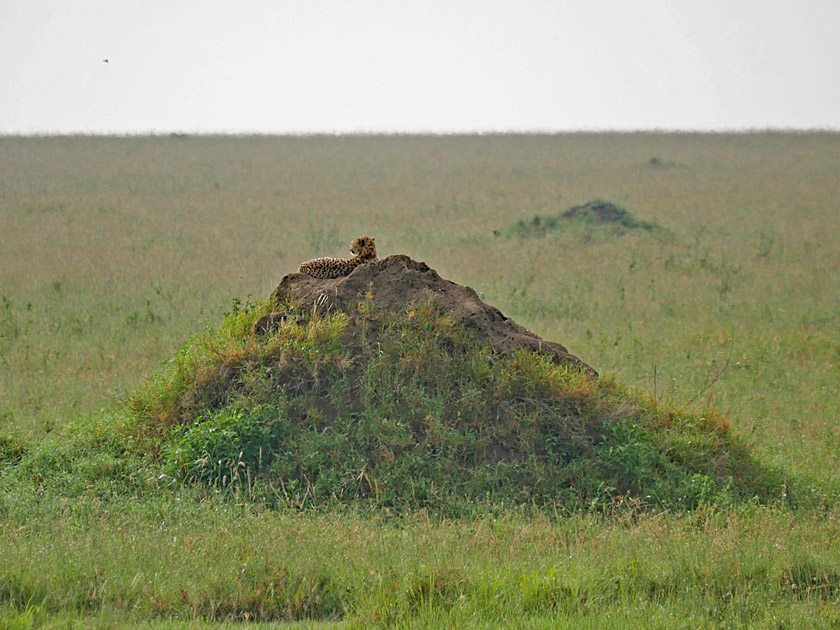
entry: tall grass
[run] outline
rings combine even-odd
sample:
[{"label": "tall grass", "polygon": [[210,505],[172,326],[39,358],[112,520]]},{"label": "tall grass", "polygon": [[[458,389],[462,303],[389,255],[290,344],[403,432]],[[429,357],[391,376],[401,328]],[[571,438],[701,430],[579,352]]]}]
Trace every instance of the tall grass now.
[{"label": "tall grass", "polygon": [[[198,619],[242,620],[262,604],[264,619],[314,618],[347,626],[574,627],[830,627],[838,622],[837,511],[708,506],[689,513],[524,516],[378,521],[369,514],[286,514],[171,489],[141,466],[110,415],[97,414],[194,334],[217,322],[234,297],[265,296],[301,261],[316,255],[341,255],[356,234],[375,234],[382,254],[404,253],[425,261],[445,277],[474,287],[485,300],[547,339],[558,341],[602,372],[671,406],[715,406],[768,465],[782,467],[818,488],[838,488],[840,315],[840,134],[775,134],[726,135],[632,134],[452,137],[314,137],[0,138],[0,475],[43,436],[93,412],[84,442],[65,443],[56,434],[50,485],[37,476],[2,476],[0,510],[2,616],[14,627],[81,622],[109,626]],[[553,214],[592,199],[606,199],[665,229],[618,234],[593,227],[551,231],[538,239],[493,236],[519,221]]]},{"label": "tall grass", "polygon": [[107,511],[89,498],[70,503],[24,501],[10,509],[4,522],[0,590],[9,611],[37,610],[41,615],[127,619],[281,620],[305,617],[326,622],[344,621],[351,627],[554,627],[558,626],[623,628],[632,623],[648,627],[833,627],[840,619],[837,607],[840,570],[836,547],[824,544],[839,537],[837,513],[815,517],[756,507],[724,512],[713,507],[682,514],[624,512],[617,518],[573,515],[561,518],[509,515],[463,521],[429,519],[422,513],[395,522],[354,513],[287,514],[205,500],[197,504],[189,494],[176,494],[164,502],[120,501]]}]

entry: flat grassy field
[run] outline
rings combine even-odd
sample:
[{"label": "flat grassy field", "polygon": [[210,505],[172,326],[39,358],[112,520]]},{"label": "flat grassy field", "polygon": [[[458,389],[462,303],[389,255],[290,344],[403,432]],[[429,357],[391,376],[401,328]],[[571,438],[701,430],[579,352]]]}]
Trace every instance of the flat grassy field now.
[{"label": "flat grassy field", "polygon": [[[171,486],[152,493],[87,488],[72,465],[59,483],[39,484],[39,471],[0,479],[0,628],[47,625],[199,627],[215,622],[303,620],[304,627],[642,627],[838,627],[840,614],[840,446],[840,134],[755,133],[751,134],[583,134],[514,136],[0,138],[0,435],[32,447],[77,425],[96,441],[119,421],[124,396],[194,335],[218,323],[235,301],[264,297],[303,260],[320,255],[345,255],[354,235],[375,235],[380,257],[400,252],[421,260],[546,339],[560,342],[606,376],[677,407],[713,406],[728,419],[765,465],[785,470],[817,498],[794,507],[781,504],[707,505],[690,512],[654,512],[623,507],[612,514],[492,514],[457,520],[349,512],[285,513]],[[594,198],[615,203],[657,229],[565,225],[537,231],[517,230]],[[103,456],[84,460],[96,470],[126,465]],[[150,472],[141,485],[160,486]]]}]

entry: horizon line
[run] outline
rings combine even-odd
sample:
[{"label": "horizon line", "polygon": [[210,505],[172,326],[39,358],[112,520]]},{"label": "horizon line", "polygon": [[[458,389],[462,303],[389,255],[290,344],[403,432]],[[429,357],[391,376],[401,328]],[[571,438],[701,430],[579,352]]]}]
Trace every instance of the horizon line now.
[{"label": "horizon line", "polygon": [[272,130],[268,131],[252,130],[187,130],[181,129],[165,130],[117,131],[85,131],[81,130],[61,131],[56,130],[23,132],[11,131],[0,131],[0,138],[94,137],[282,137],[340,137],[344,136],[367,137],[409,136],[426,137],[469,136],[523,136],[589,134],[653,134],[720,135],[773,134],[797,134],[840,133],[840,127],[784,127],[780,126],[750,127],[734,127],[702,128],[676,127],[620,128],[616,127],[552,129],[548,128],[516,129],[502,130],[498,129],[435,130],[431,129],[403,130],[396,129],[390,130],[355,129],[339,130]]}]

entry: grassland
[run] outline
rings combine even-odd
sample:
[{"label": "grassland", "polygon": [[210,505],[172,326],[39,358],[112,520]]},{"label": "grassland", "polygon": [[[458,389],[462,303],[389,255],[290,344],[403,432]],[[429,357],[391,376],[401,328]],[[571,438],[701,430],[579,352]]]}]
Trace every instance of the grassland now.
[{"label": "grassland", "polygon": [[[93,434],[119,415],[119,398],[196,332],[218,321],[233,299],[267,295],[304,258],[341,254],[356,234],[375,234],[381,254],[408,253],[456,282],[473,286],[486,301],[544,337],[561,342],[601,372],[677,406],[715,405],[763,460],[811,483],[814,494],[831,498],[840,490],[840,135],[815,133],[718,135],[621,134],[475,137],[0,138],[0,430],[35,445],[77,421]],[[838,509],[791,509],[780,506],[709,506],[687,513],[620,511],[614,516],[508,514],[453,521],[350,513],[285,514],[172,488],[149,493],[151,471],[138,462],[136,474],[108,489],[86,487],[77,470],[53,486],[5,483],[0,508],[3,610],[15,627],[76,621],[106,627],[148,621],[190,626],[193,619],[241,620],[263,605],[265,619],[315,618],[340,625],[579,627],[829,627],[840,622]],[[532,238],[509,237],[504,231],[518,221],[549,215],[598,197],[618,204],[662,231],[569,228]],[[96,469],[125,463],[90,459]]]}]

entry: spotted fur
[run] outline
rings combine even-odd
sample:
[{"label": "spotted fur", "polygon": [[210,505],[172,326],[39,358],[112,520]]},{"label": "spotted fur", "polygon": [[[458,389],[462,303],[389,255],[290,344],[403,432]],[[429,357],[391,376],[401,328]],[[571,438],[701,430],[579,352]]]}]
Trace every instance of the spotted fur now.
[{"label": "spotted fur", "polygon": [[361,236],[354,239],[351,244],[350,251],[356,256],[346,259],[323,257],[310,260],[300,265],[299,272],[308,274],[316,278],[336,278],[348,275],[357,267],[365,263],[377,260],[377,256],[374,237],[366,236]]}]

